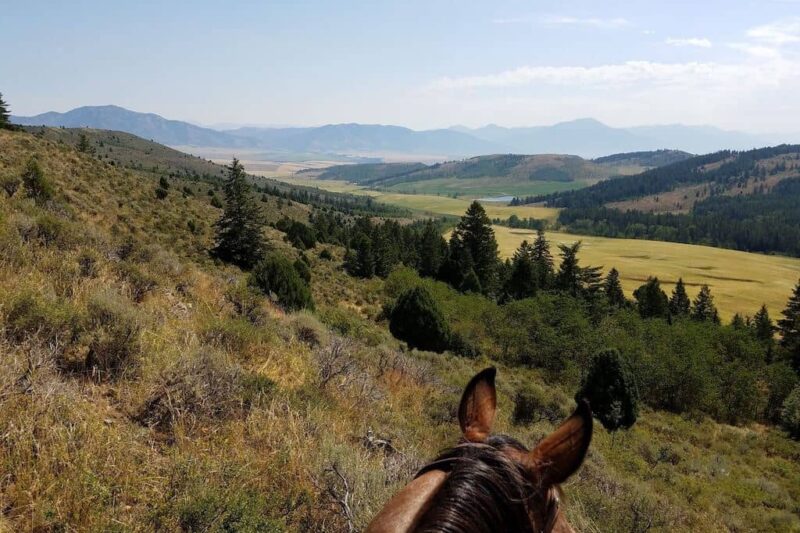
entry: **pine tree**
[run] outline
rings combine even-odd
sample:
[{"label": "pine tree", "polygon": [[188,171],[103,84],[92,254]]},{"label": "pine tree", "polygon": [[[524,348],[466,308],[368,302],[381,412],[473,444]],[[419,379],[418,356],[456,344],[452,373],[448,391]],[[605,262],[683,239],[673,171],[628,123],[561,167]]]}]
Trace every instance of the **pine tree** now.
[{"label": "pine tree", "polygon": [[484,293],[491,294],[496,286],[498,258],[498,246],[491,226],[491,222],[480,202],[474,201],[469,207],[454,231],[453,236],[459,240],[472,258],[472,266],[477,276]]},{"label": "pine tree", "polygon": [[691,303],[686,291],[682,278],[679,278],[673,290],[672,295],[669,301],[669,310],[672,315],[677,317],[682,316],[688,316],[690,312]]},{"label": "pine tree", "polygon": [[607,350],[596,354],[592,360],[590,368],[576,396],[576,401],[586,398],[591,406],[593,415],[597,417],[608,431],[615,431],[621,428],[628,429],[636,422],[638,415],[638,391],[633,376],[625,366],[620,355],[617,350]]},{"label": "pine tree", "polygon": [[249,269],[259,261],[264,255],[266,247],[263,232],[265,221],[258,204],[252,194],[251,188],[246,179],[246,175],[243,167],[238,160],[234,158],[231,165],[228,169],[228,175],[224,184],[225,204],[222,216],[216,223],[216,242],[211,254],[224,261],[232,263],[244,268]]},{"label": "pine tree", "polygon": [[82,153],[86,153],[89,154],[94,152],[90,144],[87,136],[83,132],[79,136],[79,141],[77,146],[77,150]]},{"label": "pine tree", "polygon": [[659,280],[655,277],[649,277],[647,282],[634,291],[634,297],[637,302],[637,306],[639,313],[642,318],[667,318],[669,315],[669,301],[665,292],[661,289]]},{"label": "pine tree", "polygon": [[0,129],[6,128],[10,126],[10,115],[7,103],[3,100],[2,93],[0,93]]},{"label": "pine tree", "polygon": [[788,302],[786,307],[782,313],[783,318],[778,321],[777,328],[781,336],[780,345],[787,350],[792,360],[795,369],[800,373],[800,281],[798,281]]},{"label": "pine tree", "polygon": [[419,245],[419,271],[422,276],[433,277],[437,275],[445,258],[447,250],[447,244],[442,236],[436,223],[428,220],[422,233]]},{"label": "pine tree", "polygon": [[708,286],[709,285],[703,285],[700,290],[692,305],[691,318],[698,321],[708,321],[716,323],[720,322],[717,309],[713,302],[713,297]]},{"label": "pine tree", "polygon": [[773,344],[774,340],[775,327],[769,315],[766,305],[763,305],[754,316],[752,320],[752,326],[755,336],[760,340],[771,345]]},{"label": "pine tree", "polygon": [[578,296],[581,288],[580,269],[577,255],[582,243],[579,240],[571,245],[559,244],[561,259],[561,263],[556,278],[556,287],[574,296]]},{"label": "pine tree", "polygon": [[532,247],[524,240],[515,253],[511,264],[509,277],[504,287],[504,291],[508,298],[516,300],[534,296],[538,287],[535,266],[532,257]]},{"label": "pine tree", "polygon": [[532,257],[536,268],[537,280],[537,285],[541,288],[546,288],[550,285],[553,275],[553,267],[554,263],[550,249],[550,245],[546,238],[543,230],[539,229],[537,232],[537,236],[533,244]]},{"label": "pine tree", "polygon": [[606,276],[603,289],[610,306],[620,308],[625,306],[626,300],[621,284],[618,270],[612,267]]}]

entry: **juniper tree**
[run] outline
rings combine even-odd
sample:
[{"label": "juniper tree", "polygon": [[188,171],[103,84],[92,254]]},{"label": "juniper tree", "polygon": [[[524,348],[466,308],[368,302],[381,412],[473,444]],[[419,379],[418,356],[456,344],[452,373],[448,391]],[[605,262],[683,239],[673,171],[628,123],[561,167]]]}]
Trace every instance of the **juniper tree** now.
[{"label": "juniper tree", "polygon": [[441,352],[449,347],[451,335],[450,330],[441,310],[430,292],[425,287],[419,286],[403,292],[399,297],[391,312],[389,327],[390,331],[396,338],[406,341],[411,348]]},{"label": "juniper tree", "polygon": [[669,315],[669,301],[667,295],[661,288],[660,283],[657,277],[649,277],[647,282],[634,291],[634,298],[636,299],[638,312],[642,318],[667,318]]},{"label": "juniper tree", "polygon": [[77,146],[77,150],[83,153],[92,153],[92,148],[89,142],[88,138],[84,133],[80,133],[78,142]]},{"label": "juniper tree", "polygon": [[224,186],[225,202],[223,214],[216,224],[216,242],[211,254],[224,261],[238,265],[242,268],[249,269],[259,261],[264,255],[266,247],[263,232],[265,221],[259,206],[254,197],[243,167],[235,157],[230,167],[227,167],[228,173]]},{"label": "juniper tree", "polygon": [[[293,265],[289,260],[282,256],[272,254],[254,265],[249,280],[250,284],[256,287],[269,296],[274,296],[280,306],[289,312],[305,308],[313,309],[314,305],[310,290],[304,277],[304,273],[299,271],[297,264]],[[304,266],[306,265],[301,260],[297,262]],[[306,270],[305,274],[310,278],[310,273]]]},{"label": "juniper tree", "polygon": [[474,201],[469,207],[459,223],[456,227],[453,236],[462,243],[472,260],[472,266],[484,293],[489,294],[495,289],[498,260],[498,246],[491,226],[491,222],[480,202]]},{"label": "juniper tree", "polygon": [[782,313],[783,317],[777,323],[777,329],[781,336],[780,345],[787,350],[796,370],[800,373],[800,281],[798,281],[788,302],[786,307]]},{"label": "juniper tree", "polygon": [[10,115],[7,103],[3,100],[2,93],[0,93],[0,129],[7,128],[10,124]]},{"label": "juniper tree", "polygon": [[589,402],[593,413],[608,431],[615,431],[621,428],[628,429],[635,423],[638,416],[638,392],[633,376],[625,366],[618,351],[613,349],[600,352],[594,356],[589,369],[576,396],[576,401],[586,398]]},{"label": "juniper tree", "polygon": [[45,202],[51,199],[54,194],[53,187],[47,178],[36,157],[34,156],[29,159],[22,177],[23,186],[29,197],[38,203]]},{"label": "juniper tree", "polygon": [[626,299],[621,284],[618,270],[612,267],[605,278],[603,289],[609,306],[620,308],[626,305]]},{"label": "juniper tree", "polygon": [[708,285],[703,285],[692,304],[691,318],[698,321],[708,321],[716,323],[720,322],[717,309],[715,305]]},{"label": "juniper tree", "polygon": [[679,278],[673,290],[669,303],[669,310],[672,315],[677,317],[682,316],[688,316],[690,312],[691,303],[685,288],[682,278]]}]

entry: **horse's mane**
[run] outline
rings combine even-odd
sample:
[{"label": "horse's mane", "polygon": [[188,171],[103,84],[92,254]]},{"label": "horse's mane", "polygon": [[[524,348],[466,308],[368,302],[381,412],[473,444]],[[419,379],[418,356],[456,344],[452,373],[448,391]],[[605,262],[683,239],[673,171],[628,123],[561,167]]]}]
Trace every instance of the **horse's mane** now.
[{"label": "horse's mane", "polygon": [[446,470],[449,474],[419,522],[416,530],[421,532],[452,533],[472,532],[476,533],[507,532],[534,533],[528,511],[531,497],[535,492],[522,467],[504,455],[501,450],[509,447],[526,452],[525,446],[508,436],[492,436],[483,444],[464,443],[445,451],[420,473],[435,469]]}]

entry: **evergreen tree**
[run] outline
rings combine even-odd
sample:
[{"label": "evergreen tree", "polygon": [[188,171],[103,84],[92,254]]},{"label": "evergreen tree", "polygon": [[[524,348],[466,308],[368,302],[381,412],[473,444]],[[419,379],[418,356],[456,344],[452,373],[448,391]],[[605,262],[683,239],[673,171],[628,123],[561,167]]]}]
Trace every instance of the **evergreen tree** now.
[{"label": "evergreen tree", "polygon": [[80,133],[79,137],[79,141],[77,146],[77,150],[82,153],[85,153],[89,154],[94,152],[87,137],[84,133]]},{"label": "evergreen tree", "polygon": [[708,321],[716,323],[720,322],[717,309],[713,302],[713,297],[708,286],[703,284],[697,296],[693,302],[691,314],[692,319],[699,321]]},{"label": "evergreen tree", "polygon": [[784,429],[788,432],[790,437],[794,439],[800,440],[800,386],[797,386],[787,397],[783,405],[781,423]]},{"label": "evergreen tree", "polygon": [[617,350],[606,350],[595,355],[588,372],[576,397],[576,401],[586,398],[590,403],[593,415],[598,418],[608,431],[615,431],[621,428],[628,429],[635,423],[638,416],[638,391],[632,375],[625,366]]},{"label": "evergreen tree", "polygon": [[606,276],[603,289],[610,306],[620,308],[625,306],[626,300],[621,284],[618,270],[612,267]]},{"label": "evergreen tree", "polygon": [[50,182],[46,177],[43,170],[35,156],[29,159],[22,177],[23,186],[29,197],[34,199],[38,203],[46,202],[52,198],[54,194],[53,188]]},{"label": "evergreen tree", "polygon": [[2,93],[0,93],[0,129],[6,128],[10,126],[10,115],[7,103],[3,100]]},{"label": "evergreen tree", "polygon": [[760,340],[765,347],[766,351],[766,359],[768,363],[772,361],[774,342],[774,336],[776,329],[769,315],[766,305],[763,305],[754,316],[750,325],[756,338]]},{"label": "evergreen tree", "polygon": [[390,331],[396,338],[406,341],[411,348],[441,352],[447,349],[450,343],[451,335],[449,327],[438,305],[429,291],[423,285],[407,290],[400,295],[391,312],[389,327]]},{"label": "evergreen tree", "polygon": [[[282,256],[272,254],[256,264],[250,275],[250,284],[256,287],[269,296],[274,296],[280,306],[288,311],[292,311],[307,308],[313,309],[314,305],[309,287],[296,267],[289,260]],[[306,264],[299,261],[304,266]]]},{"label": "evergreen tree", "polygon": [[798,281],[788,302],[786,307],[782,313],[783,318],[778,321],[777,328],[781,336],[780,345],[788,351],[790,357],[796,370],[800,373],[800,281]]},{"label": "evergreen tree", "polygon": [[516,300],[534,296],[537,290],[537,283],[536,268],[532,258],[532,247],[524,240],[515,253],[510,266],[510,271],[508,279],[505,284],[504,291],[508,298]]},{"label": "evergreen tree", "polygon": [[491,226],[491,222],[480,202],[474,201],[469,207],[454,231],[454,237],[459,240],[472,259],[472,266],[477,276],[484,293],[491,294],[496,286],[498,258],[498,246]]},{"label": "evergreen tree", "polygon": [[679,278],[673,290],[672,295],[669,301],[669,310],[672,315],[677,317],[684,316],[688,316],[690,312],[691,303],[685,288],[682,278]]},{"label": "evergreen tree", "polygon": [[446,257],[447,249],[447,243],[441,235],[438,225],[430,219],[426,224],[422,232],[419,245],[419,271],[421,276],[433,277],[437,275]]},{"label": "evergreen tree", "polygon": [[538,278],[537,283],[540,288],[546,288],[550,285],[550,281],[553,275],[554,262],[550,249],[550,245],[546,238],[543,230],[538,229],[536,238],[533,244],[532,254],[532,258],[536,267]]},{"label": "evergreen tree", "polygon": [[345,266],[349,273],[356,276],[364,278],[372,278],[375,274],[375,258],[373,252],[372,241],[365,234],[360,234],[355,238],[351,252],[347,256],[345,262]]},{"label": "evergreen tree", "polygon": [[740,313],[735,313],[731,321],[731,327],[736,330],[744,330],[748,327],[745,320]]},{"label": "evergreen tree", "polygon": [[655,277],[649,277],[647,282],[634,291],[634,298],[636,299],[638,312],[642,318],[667,318],[669,315],[669,301],[665,292],[661,289],[659,280]]},{"label": "evergreen tree", "polygon": [[258,262],[264,255],[266,246],[263,234],[265,222],[258,204],[252,194],[251,188],[247,181],[243,166],[234,158],[231,165],[228,169],[228,174],[224,186],[224,191],[226,200],[222,216],[216,223],[216,242],[211,254],[224,261],[232,263],[244,268],[250,268]]},{"label": "evergreen tree", "polygon": [[556,276],[556,287],[574,296],[578,296],[581,288],[581,274],[577,255],[582,243],[579,240],[571,245],[559,244],[561,258],[561,262],[559,270]]}]

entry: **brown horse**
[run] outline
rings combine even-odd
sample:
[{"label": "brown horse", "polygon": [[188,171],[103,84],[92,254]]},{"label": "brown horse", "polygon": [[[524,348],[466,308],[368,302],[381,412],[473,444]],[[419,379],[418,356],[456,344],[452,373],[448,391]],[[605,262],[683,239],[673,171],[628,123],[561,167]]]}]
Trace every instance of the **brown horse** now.
[{"label": "brown horse", "polygon": [[573,531],[563,515],[560,505],[560,484],[579,468],[587,452],[592,436],[592,414],[587,402],[580,402],[575,413],[531,451],[511,437],[490,434],[496,410],[495,368],[488,368],[475,375],[465,388],[459,407],[459,421],[463,437],[458,445],[445,452],[419,472],[414,480],[396,494],[373,520],[367,533],[443,532],[496,532],[565,533]]}]

